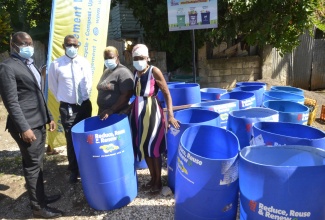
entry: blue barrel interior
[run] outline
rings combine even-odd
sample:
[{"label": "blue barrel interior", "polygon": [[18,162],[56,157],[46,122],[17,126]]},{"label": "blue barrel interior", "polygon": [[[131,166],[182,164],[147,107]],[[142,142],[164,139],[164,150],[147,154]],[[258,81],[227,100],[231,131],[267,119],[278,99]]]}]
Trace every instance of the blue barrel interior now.
[{"label": "blue barrel interior", "polygon": [[304,96],[295,94],[293,93],[286,92],[280,91],[265,91],[263,95],[263,102],[273,100],[285,100],[297,102],[301,104],[304,104]]},{"label": "blue barrel interior", "polygon": [[237,174],[239,145],[237,137],[230,131],[215,126],[205,125],[197,125],[186,129],[181,138],[178,153],[178,158],[176,176],[175,199],[175,219],[236,219],[238,200],[238,178]]},{"label": "blue barrel interior", "polygon": [[225,99],[223,100],[211,101],[207,102],[203,102],[191,105],[191,108],[195,108],[204,109],[217,112],[220,114],[220,127],[226,128],[227,124],[228,116],[230,111],[237,110],[239,109],[239,100],[233,99]]},{"label": "blue barrel interior", "polygon": [[[239,149],[238,148],[238,139],[234,137],[233,133],[221,128],[215,128],[211,126],[207,125],[197,125],[188,130],[185,134],[182,135],[181,140],[181,145],[192,153],[197,155],[199,157],[203,157],[209,159],[227,159],[235,157],[238,153]],[[223,135],[220,139],[214,137]]]},{"label": "blue barrel interior", "polygon": [[174,112],[174,116],[180,123],[180,128],[178,129],[172,128],[174,127],[169,128],[166,134],[167,148],[167,155],[168,177],[168,185],[174,193],[175,187],[175,177],[176,169],[177,155],[177,151],[179,143],[181,136],[185,130],[189,127],[200,124],[212,125],[216,126],[220,126],[220,122],[219,113],[207,110],[201,109],[195,109],[190,108],[188,109],[180,110]]},{"label": "blue barrel interior", "polygon": [[267,87],[267,84],[263,82],[249,81],[245,81],[247,82],[238,82],[236,83],[236,87],[245,86],[263,86],[266,91]]},{"label": "blue barrel interior", "polygon": [[318,175],[325,172],[325,150],[316,148],[309,146],[285,145],[287,146],[272,146],[274,147],[261,146],[247,147],[240,152],[239,174],[240,196],[240,220],[263,219],[270,219],[270,215],[274,219],[325,219],[325,207],[323,202],[325,195],[325,175]]},{"label": "blue barrel interior", "polygon": [[[253,138],[255,142],[255,145],[259,145],[263,144],[270,145],[306,145],[325,149],[325,134],[323,131],[316,128],[305,125],[293,123],[283,122],[256,122],[253,126]],[[260,143],[259,140],[262,140],[263,143]]]},{"label": "blue barrel interior", "polygon": [[304,96],[304,91],[301,89],[295,87],[287,86],[271,86],[270,90],[275,91],[281,91],[293,93]]},{"label": "blue barrel interior", "polygon": [[219,121],[218,119],[219,115],[218,113],[206,110],[200,109],[185,109],[183,110],[175,111],[174,116],[181,124],[191,124],[200,123],[213,120],[214,121]]},{"label": "blue barrel interior", "polygon": [[232,92],[233,91],[240,91],[253,92],[255,94],[256,102],[256,106],[258,107],[262,106],[263,98],[263,94],[265,90],[264,86],[260,85],[254,85],[252,86],[241,86],[233,88]]},{"label": "blue barrel interior", "polygon": [[310,139],[317,139],[324,138],[325,136],[324,132],[318,129],[311,127],[303,125],[291,123],[275,122],[258,122],[253,125],[258,129],[263,130],[267,132],[282,135],[293,137],[296,137]]},{"label": "blue barrel interior", "polygon": [[235,91],[233,92],[229,92],[224,94],[220,96],[220,100],[229,99],[234,99],[239,100],[239,109],[244,109],[254,107],[256,107],[256,100],[255,95],[253,92]]},{"label": "blue barrel interior", "polygon": [[226,89],[216,88],[202,88],[201,90],[200,88],[201,95],[201,99],[202,101],[211,100],[218,100],[220,99],[220,95],[227,93],[227,91]]},{"label": "blue barrel interior", "polygon": [[279,121],[282,122],[288,122],[304,124],[306,125],[308,120],[309,114],[309,108],[306,106],[302,104],[291,101],[281,100],[271,100],[263,103],[263,106],[277,111],[279,112]]}]

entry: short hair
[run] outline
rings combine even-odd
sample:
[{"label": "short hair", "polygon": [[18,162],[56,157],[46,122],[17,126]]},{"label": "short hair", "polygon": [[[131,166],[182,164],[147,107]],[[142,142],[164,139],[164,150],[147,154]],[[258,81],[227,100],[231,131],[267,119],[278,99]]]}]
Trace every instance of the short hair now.
[{"label": "short hair", "polygon": [[105,48],[104,53],[107,52],[114,52],[118,57],[119,55],[117,48],[116,48],[112,46],[109,46]]},{"label": "short hair", "polygon": [[28,33],[20,31],[17,32],[12,35],[12,42],[17,43],[17,40],[19,36],[27,36],[25,35],[30,36]]},{"label": "short hair", "polygon": [[67,40],[70,39],[74,39],[79,40],[73,35],[67,35],[66,37],[65,35],[64,42],[65,44]]}]

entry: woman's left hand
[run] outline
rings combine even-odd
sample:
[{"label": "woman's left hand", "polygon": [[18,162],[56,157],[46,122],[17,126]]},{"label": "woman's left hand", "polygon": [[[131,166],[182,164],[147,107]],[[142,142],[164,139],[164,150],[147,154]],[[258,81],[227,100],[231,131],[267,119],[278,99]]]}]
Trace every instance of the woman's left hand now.
[{"label": "woman's left hand", "polygon": [[168,122],[168,126],[169,128],[171,124],[174,128],[179,129],[180,128],[179,121],[177,120],[173,117],[169,117]]}]

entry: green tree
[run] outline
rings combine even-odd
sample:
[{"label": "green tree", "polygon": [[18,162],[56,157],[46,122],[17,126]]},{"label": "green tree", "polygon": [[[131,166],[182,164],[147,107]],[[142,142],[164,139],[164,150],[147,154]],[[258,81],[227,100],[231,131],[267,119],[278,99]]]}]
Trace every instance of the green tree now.
[{"label": "green tree", "polygon": [[5,10],[10,16],[10,25],[12,28],[11,32],[22,31],[28,32],[32,36],[34,40],[38,40],[47,45],[50,23],[51,14],[51,10],[52,0],[0,0],[0,4],[1,8]]},{"label": "green tree", "polygon": [[5,10],[5,8],[0,7],[0,53],[2,53],[8,50],[9,45],[10,41],[10,35],[12,31],[12,29],[10,23],[10,17],[9,13]]},{"label": "green tree", "polygon": [[312,17],[317,8],[317,4],[318,0],[274,0],[270,1],[258,0],[228,0],[227,10],[226,14],[233,25],[229,28],[238,36],[243,36],[243,39],[250,45],[257,45],[262,46],[269,44],[278,49],[282,54],[292,51],[295,47],[299,45],[299,36],[304,33],[305,30],[311,30],[313,26]]},{"label": "green tree", "polygon": [[[198,48],[206,41],[216,44],[221,42],[239,38],[244,41],[249,45],[258,45],[262,47],[267,44],[270,44],[276,48],[283,54],[292,51],[299,43],[299,36],[306,30],[310,30],[313,26],[313,17],[318,5],[322,0],[272,0],[268,1],[264,0],[218,0],[218,29],[195,30],[195,34],[196,44]],[[115,2],[122,2],[132,9],[136,20],[137,18],[145,31],[145,38],[146,42],[156,49],[163,50],[167,52],[168,57],[172,59],[173,63],[172,68],[187,65],[191,62],[191,44],[190,31],[169,32],[168,28],[167,9],[167,4],[165,0],[115,0]]]},{"label": "green tree", "polygon": [[325,4],[324,0],[318,2],[317,8],[314,14],[313,18],[313,22],[317,28],[324,32],[325,32]]}]

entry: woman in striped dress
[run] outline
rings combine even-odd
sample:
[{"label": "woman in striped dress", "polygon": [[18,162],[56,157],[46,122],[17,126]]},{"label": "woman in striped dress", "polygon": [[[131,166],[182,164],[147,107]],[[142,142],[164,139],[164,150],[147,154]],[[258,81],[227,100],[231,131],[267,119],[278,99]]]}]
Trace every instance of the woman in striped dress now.
[{"label": "woman in striped dress", "polygon": [[142,44],[136,44],[132,50],[133,64],[136,69],[135,74],[135,95],[136,97],[133,103],[131,118],[131,125],[133,136],[133,143],[135,155],[139,161],[145,159],[148,166],[151,177],[151,180],[143,185],[142,187],[154,194],[156,194],[160,192],[162,188],[161,177],[161,172],[162,164],[161,155],[165,150],[165,129],[166,129],[163,111],[156,97],[156,95],[159,89],[161,90],[164,96],[167,108],[168,118],[168,126],[172,125],[176,128],[179,128],[179,123],[174,117],[172,107],[172,101],[167,84],[161,71],[156,67],[148,65],[149,58],[148,53],[148,48]]}]

